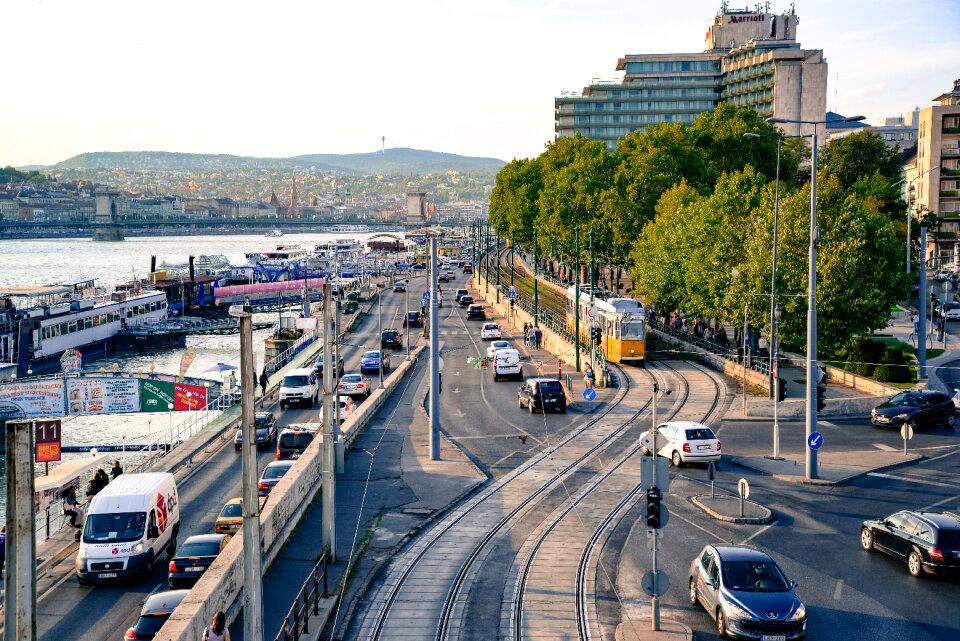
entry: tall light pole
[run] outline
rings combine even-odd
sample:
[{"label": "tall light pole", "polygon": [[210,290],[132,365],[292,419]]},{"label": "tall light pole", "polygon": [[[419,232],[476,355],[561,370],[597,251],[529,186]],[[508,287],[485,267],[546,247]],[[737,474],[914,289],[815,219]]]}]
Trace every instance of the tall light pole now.
[{"label": "tall light pole", "polygon": [[[811,434],[817,430],[817,399],[816,390],[818,379],[815,370],[819,373],[817,362],[817,347],[816,266],[819,237],[816,215],[817,166],[818,144],[817,127],[832,122],[854,122],[864,120],[864,115],[841,119],[814,121],[769,118],[767,122],[779,124],[813,125],[812,144],[810,228],[808,275],[808,296],[806,375],[806,412],[805,431],[808,444]],[[806,450],[805,472],[807,479],[818,479],[817,451],[807,445]]]},{"label": "tall light pole", "polygon": [[538,277],[538,233],[536,229],[534,229],[534,304],[534,311],[533,315],[534,327],[538,326],[539,309]]},{"label": "tall light pole", "polygon": [[499,261],[499,255],[500,235],[498,231],[495,238],[495,256],[496,260],[495,264],[496,270],[496,301],[498,305],[500,301],[501,271]]},{"label": "tall light pole", "polygon": [[432,235],[429,241],[430,251],[430,274],[429,325],[430,329],[429,340],[430,355],[429,368],[430,383],[429,394],[429,417],[430,433],[429,437],[430,459],[435,461],[440,459],[439,418],[439,393],[440,389],[439,322],[437,279],[437,237]]},{"label": "tall light pole", "polygon": [[336,561],[335,486],[335,441],[339,428],[337,419],[339,414],[339,405],[334,410],[332,388],[333,378],[330,374],[337,367],[333,357],[331,343],[331,315],[333,302],[330,283],[324,283],[322,316],[323,332],[323,371],[327,374],[322,377],[323,403],[323,416],[320,469],[322,492],[322,547],[328,554],[330,560]]},{"label": "tall light pole", "polygon": [[[592,310],[594,306],[595,299],[594,254],[594,246],[595,232],[592,226],[589,231],[589,262],[590,296],[591,318],[590,327],[592,332],[596,322]],[[592,334],[590,340],[590,367],[592,371],[595,366],[595,360],[596,346]]]},{"label": "tall light pole", "polygon": [[380,338],[378,340],[379,344],[378,348],[379,358],[379,384],[378,389],[384,389],[383,379],[384,369],[383,364],[384,354],[382,346],[382,339],[383,335],[382,324],[382,295],[383,291],[382,287],[382,283],[380,283],[381,287],[378,291],[377,301],[378,299],[378,334]]},{"label": "tall light pole", "polygon": [[579,271],[580,267],[579,246],[579,224],[575,228],[575,298],[574,302],[575,316],[575,330],[574,334],[575,344],[575,367],[577,372],[581,372],[580,353],[580,303],[579,299],[580,295],[580,276]]}]

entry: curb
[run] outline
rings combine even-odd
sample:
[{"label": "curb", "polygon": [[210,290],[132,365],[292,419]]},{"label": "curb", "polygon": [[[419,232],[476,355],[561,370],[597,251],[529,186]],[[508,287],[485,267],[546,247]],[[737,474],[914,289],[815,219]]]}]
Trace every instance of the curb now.
[{"label": "curb", "polygon": [[[755,502],[744,499],[744,504],[748,503],[766,513],[763,517],[750,517],[728,516],[715,511],[700,501],[700,497],[707,497],[707,495],[696,495],[690,498],[691,502],[714,519],[727,522],[741,524],[765,524],[771,522],[773,518],[772,510]],[[736,497],[726,496],[722,496],[718,498],[733,499]]]},{"label": "curb", "polygon": [[875,472],[886,471],[913,464],[928,459],[923,455],[911,455],[910,459],[886,465],[862,470],[836,480],[822,479],[807,479],[801,476],[784,474],[773,474],[744,462],[748,457],[728,456],[730,462],[755,471],[775,479],[796,485],[827,486],[840,486]]}]

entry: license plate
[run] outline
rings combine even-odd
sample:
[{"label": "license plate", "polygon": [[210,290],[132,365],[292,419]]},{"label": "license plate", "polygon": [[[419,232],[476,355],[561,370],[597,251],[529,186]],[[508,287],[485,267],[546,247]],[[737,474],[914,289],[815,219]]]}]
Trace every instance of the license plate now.
[{"label": "license plate", "polygon": [[201,566],[194,566],[190,567],[186,567],[184,572],[203,572],[204,570],[205,569]]},{"label": "license plate", "polygon": [[554,399],[548,399],[543,402],[547,404],[552,404],[556,402],[556,400]]},{"label": "license plate", "polygon": [[786,641],[786,635],[761,635],[761,641]]},{"label": "license plate", "polygon": [[294,459],[300,458],[300,452],[294,452],[291,454],[291,458]]},{"label": "license plate", "polygon": [[97,578],[106,579],[111,578],[115,578],[117,577],[117,573],[99,573]]},{"label": "license plate", "polygon": [[707,445],[699,445],[697,449],[702,451],[705,450],[710,450],[712,449],[711,446]]}]

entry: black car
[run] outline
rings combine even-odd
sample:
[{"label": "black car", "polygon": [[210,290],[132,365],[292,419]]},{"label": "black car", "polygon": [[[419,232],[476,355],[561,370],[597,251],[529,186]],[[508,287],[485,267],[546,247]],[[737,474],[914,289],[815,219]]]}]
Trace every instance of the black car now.
[{"label": "black car", "polygon": [[951,398],[944,393],[930,390],[911,390],[900,393],[873,409],[871,413],[871,421],[873,425],[881,427],[894,427],[898,428],[905,424],[909,424],[913,428],[940,423],[953,427],[957,420],[957,410],[953,403]]},{"label": "black car", "polygon": [[464,295],[468,295],[468,290],[464,288],[460,288],[462,289],[457,289],[455,297],[455,301],[459,304],[460,300]]},{"label": "black car", "polygon": [[423,328],[423,321],[420,312],[411,310],[411,311],[406,312],[403,323],[403,327],[414,327]]},{"label": "black car", "polygon": [[181,587],[192,587],[222,551],[229,541],[229,536],[225,534],[207,534],[192,536],[186,539],[174,557],[170,560],[168,582],[171,590]]},{"label": "black car", "polygon": [[466,320],[479,320],[483,321],[486,320],[486,315],[483,306],[479,304],[473,304],[469,306],[466,316]]},{"label": "black car", "polygon": [[526,380],[520,387],[518,393],[518,406],[522,408],[526,407],[531,414],[537,409],[545,412],[549,410],[555,410],[561,413],[566,413],[567,407],[566,396],[560,381],[550,378],[532,378]]},{"label": "black car", "polygon": [[949,511],[944,513],[902,511],[880,520],[864,521],[860,535],[861,546],[865,551],[878,550],[905,561],[910,574],[917,578],[925,573],[936,574],[960,574],[960,515]]},{"label": "black car", "polygon": [[[257,447],[269,447],[274,442],[277,437],[276,419],[272,412],[257,412],[255,415],[254,428],[256,432],[256,441]],[[242,427],[236,430],[234,442],[236,451],[240,451],[242,446]]]},{"label": "black car", "polygon": [[157,633],[168,619],[174,610],[188,594],[189,590],[184,589],[157,593],[149,596],[143,604],[142,610],[139,618],[134,626],[128,629],[125,635],[125,639],[154,639]]},{"label": "black car", "polygon": [[403,345],[401,335],[399,331],[395,329],[385,329],[381,335],[381,349],[389,349],[398,351],[403,349]]},{"label": "black car", "polygon": [[448,283],[450,280],[448,276],[445,272],[443,273],[439,273],[437,278],[438,282]]},{"label": "black car", "polygon": [[314,438],[315,432],[307,430],[284,429],[281,433],[277,440],[276,460],[299,458],[302,453]]},{"label": "black car", "polygon": [[[324,361],[324,356],[321,352],[315,359],[313,367],[318,377],[323,377]],[[338,353],[334,352],[333,357],[336,362],[335,370],[334,374],[336,379],[343,372],[344,360]]]},{"label": "black car", "polygon": [[466,308],[474,303],[474,299],[472,295],[466,294],[462,294],[457,300],[458,305],[462,308]]},{"label": "black car", "polygon": [[294,465],[295,461],[275,461],[268,464],[264,469],[258,482],[258,492],[259,496],[267,496],[271,491]]}]

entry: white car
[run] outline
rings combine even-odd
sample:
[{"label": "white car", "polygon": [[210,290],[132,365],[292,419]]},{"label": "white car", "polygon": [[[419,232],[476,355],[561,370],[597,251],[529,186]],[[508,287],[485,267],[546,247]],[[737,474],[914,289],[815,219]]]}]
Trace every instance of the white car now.
[{"label": "white car", "polygon": [[501,349],[505,349],[510,347],[509,341],[505,340],[494,340],[488,347],[486,353],[488,359],[492,360],[496,351]]},{"label": "white car", "polygon": [[499,325],[495,323],[485,323],[481,330],[481,340],[490,340],[501,339],[502,337],[501,331]]},{"label": "white car", "polygon": [[369,397],[372,385],[371,379],[361,374],[348,374],[341,377],[338,386],[340,395],[355,397]]},{"label": "white car", "polygon": [[[349,418],[352,414],[355,408],[355,406],[349,397],[341,396],[339,400],[339,412],[337,413],[340,424],[341,423]],[[323,423],[324,412],[323,405],[321,405],[319,415],[319,423]]]},{"label": "white car", "polygon": [[[700,462],[704,463],[713,462],[718,465],[721,457],[721,444],[711,428],[701,423],[685,421],[665,422],[658,426],[657,444],[659,448],[659,455],[669,458],[675,467],[687,463]],[[641,451],[644,455],[649,455],[652,444],[647,445],[645,441],[650,439],[650,432],[646,431],[640,435]]]}]

